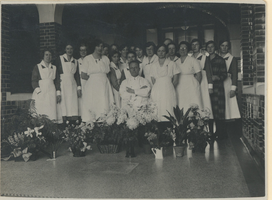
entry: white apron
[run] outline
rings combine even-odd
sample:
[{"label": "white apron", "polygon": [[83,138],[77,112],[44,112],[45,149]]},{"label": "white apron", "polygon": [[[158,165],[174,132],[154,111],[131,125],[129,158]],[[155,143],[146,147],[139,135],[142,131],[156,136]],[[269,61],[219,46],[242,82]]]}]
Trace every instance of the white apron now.
[{"label": "white apron", "polygon": [[[235,96],[232,98],[230,98],[230,94],[232,83],[231,75],[232,74],[228,73],[228,77],[226,78],[224,82],[225,96],[226,109],[225,112],[225,119],[234,119],[242,117],[240,115],[240,114],[237,101],[237,97]],[[232,55],[228,54],[226,54],[224,58],[226,57],[230,57],[226,60],[225,60],[227,69],[227,73],[229,71],[230,65],[232,61],[233,57]]]},{"label": "white apron", "polygon": [[[201,66],[202,70],[201,69],[202,75],[202,80],[200,85],[200,89],[201,95],[203,106],[204,109],[208,109],[210,111],[210,115],[209,118],[212,119],[213,119],[212,109],[210,97],[209,92],[208,82],[206,72],[207,71],[203,70],[205,66],[205,62],[207,58],[207,57],[199,53],[197,57],[197,61],[198,60]],[[202,56],[201,60],[198,59],[201,55]]]},{"label": "white apron", "polygon": [[76,71],[76,60],[75,63],[70,62],[74,59],[69,62],[65,62],[63,56],[60,56],[63,72],[63,74],[60,74],[61,84],[61,89],[62,99],[61,104],[62,116],[72,117],[73,116],[78,116],[78,106],[77,89],[77,85],[75,80],[74,75]]},{"label": "white apron", "polygon": [[39,80],[39,87],[41,91],[38,95],[35,90],[33,93],[32,99],[36,100],[35,101],[35,105],[37,113],[40,114],[47,115],[50,120],[57,120],[57,112],[56,91],[54,83],[54,80],[56,76],[56,67],[52,65],[48,65],[50,66],[48,67],[43,68],[41,64],[37,64],[38,68],[41,78],[41,80]]},{"label": "white apron", "polygon": [[[82,79],[81,78],[81,74],[83,67],[83,59],[81,58],[79,59],[78,60],[79,68],[79,72],[81,84],[82,92],[82,96],[84,95],[83,93],[84,89],[83,89],[86,82],[86,80]],[[78,115],[81,116],[82,114],[82,110],[83,108],[82,103],[83,105],[82,97],[78,98]]]}]

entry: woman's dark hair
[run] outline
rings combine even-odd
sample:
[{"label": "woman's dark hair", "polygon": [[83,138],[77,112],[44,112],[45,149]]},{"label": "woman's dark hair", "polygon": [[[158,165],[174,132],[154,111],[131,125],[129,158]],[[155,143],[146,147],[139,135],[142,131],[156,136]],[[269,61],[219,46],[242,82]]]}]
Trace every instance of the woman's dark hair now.
[{"label": "woman's dark hair", "polygon": [[130,50],[130,51],[127,52],[126,57],[127,59],[128,54],[132,54],[136,57],[135,58],[137,57],[135,52]]},{"label": "woman's dark hair", "polygon": [[107,43],[103,43],[103,48],[107,47],[109,50],[109,45]]},{"label": "woman's dark hair", "polygon": [[180,49],[180,47],[182,44],[186,45],[188,53],[191,49],[190,44],[186,41],[182,41],[181,43],[180,41],[180,45],[179,43],[178,49]]},{"label": "woman's dark hair", "polygon": [[137,47],[138,48],[142,50],[143,50],[143,45],[139,44],[136,44],[135,47],[135,51]]},{"label": "woman's dark hair", "polygon": [[219,43],[219,47],[220,47],[222,43],[227,42],[228,44],[228,50],[232,49],[231,48],[231,42],[228,40],[220,40]]},{"label": "woman's dark hair", "polygon": [[145,44],[145,48],[142,50],[144,50],[144,54],[147,55],[146,52],[146,48],[151,47],[149,46],[153,46],[154,54],[156,51],[156,44],[155,46],[154,42],[148,42]]},{"label": "woman's dark hair", "polygon": [[121,47],[117,50],[122,51],[126,46],[128,49],[128,45],[127,44],[123,44],[119,46]]},{"label": "woman's dark hair", "polygon": [[167,55],[168,51],[168,49],[166,45],[162,43],[162,44],[157,45],[157,49],[156,53],[160,47],[164,47]]},{"label": "woman's dark hair", "polygon": [[165,38],[163,43],[165,43],[166,40],[167,42],[167,40],[171,42],[169,43],[173,42],[173,40],[169,38]]},{"label": "woman's dark hair", "polygon": [[206,43],[206,48],[207,50],[207,46],[210,44],[214,44],[215,48],[216,51],[216,45],[214,41],[211,40]]},{"label": "woman's dark hair", "polygon": [[170,42],[167,46],[168,51],[169,51],[169,47],[170,45],[174,45],[175,47],[175,51],[177,51],[177,47],[176,43],[172,42]]},{"label": "woman's dark hair", "polygon": [[113,50],[112,49],[109,53],[110,62],[111,60],[112,62],[112,58],[115,54],[119,54],[118,55],[120,58],[120,54],[119,51]]},{"label": "woman's dark hair", "polygon": [[42,49],[40,53],[40,57],[42,61],[43,60],[45,52],[48,51],[51,53],[52,57],[52,60],[54,56],[53,53],[52,49],[51,49],[47,47],[43,49]]},{"label": "woman's dark hair", "polygon": [[198,39],[193,39],[191,42],[191,47],[194,42],[198,42],[201,50],[202,46],[202,44],[200,40]]},{"label": "woman's dark hair", "polygon": [[98,39],[94,39],[90,46],[90,51],[93,53],[95,49],[95,47],[99,46],[100,44],[104,44],[102,40]]},{"label": "woman's dark hair", "polygon": [[140,67],[140,60],[139,62],[136,58],[136,60],[131,60],[133,61],[129,62],[129,66],[133,63],[137,63],[138,67]]},{"label": "woman's dark hair", "polygon": [[116,46],[118,51],[119,49],[119,45],[118,45],[114,43],[115,44],[111,44],[110,47],[110,51],[112,48],[112,46]]}]

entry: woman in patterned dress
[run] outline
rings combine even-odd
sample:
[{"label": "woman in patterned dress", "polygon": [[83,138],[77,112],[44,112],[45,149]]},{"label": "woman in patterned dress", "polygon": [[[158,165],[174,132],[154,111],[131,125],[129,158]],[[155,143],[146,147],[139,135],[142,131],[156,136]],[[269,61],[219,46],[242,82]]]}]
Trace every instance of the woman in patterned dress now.
[{"label": "woman in patterned dress", "polygon": [[109,76],[110,82],[111,83],[114,97],[116,106],[120,108],[121,108],[121,98],[119,93],[121,74],[121,72],[119,68],[119,62],[120,56],[118,51],[111,51],[110,54],[110,61],[111,59],[110,68],[110,72]]},{"label": "woman in patterned dress", "polygon": [[225,96],[224,85],[224,81],[227,77],[227,73],[226,66],[224,59],[219,56],[220,55],[215,54],[215,45],[214,41],[210,41],[206,43],[206,49],[209,54],[209,58],[206,59],[210,59],[212,73],[213,87],[213,91],[210,95],[212,107],[212,109],[214,121],[210,120],[209,128],[211,133],[214,133],[213,124],[215,122],[216,127],[216,131],[215,135],[219,137],[219,138],[223,138],[226,136],[225,115]]}]

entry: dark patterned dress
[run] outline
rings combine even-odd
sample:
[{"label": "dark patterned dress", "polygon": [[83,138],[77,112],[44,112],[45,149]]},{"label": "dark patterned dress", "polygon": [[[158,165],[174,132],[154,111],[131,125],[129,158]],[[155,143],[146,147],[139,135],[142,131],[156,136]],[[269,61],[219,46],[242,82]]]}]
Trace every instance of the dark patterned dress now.
[{"label": "dark patterned dress", "polygon": [[211,65],[212,75],[216,75],[219,76],[220,80],[213,81],[213,93],[211,94],[210,95],[212,107],[213,115],[215,120],[221,120],[225,119],[225,96],[224,85],[224,81],[227,77],[227,73],[225,60],[221,57],[219,55],[215,54],[215,57],[210,61]]}]

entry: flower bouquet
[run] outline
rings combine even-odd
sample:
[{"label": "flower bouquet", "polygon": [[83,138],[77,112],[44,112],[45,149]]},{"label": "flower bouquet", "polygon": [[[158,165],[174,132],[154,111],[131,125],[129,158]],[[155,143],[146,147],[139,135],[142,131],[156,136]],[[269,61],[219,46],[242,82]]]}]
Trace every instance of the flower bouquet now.
[{"label": "flower bouquet", "polygon": [[187,110],[185,114],[184,115],[183,107],[181,110],[178,105],[177,106],[173,108],[174,114],[174,116],[172,116],[168,111],[169,115],[170,116],[163,116],[165,117],[171,122],[172,126],[171,136],[173,140],[174,152],[175,155],[178,156],[183,156],[187,144],[186,143],[189,133],[188,128],[189,130],[189,124],[191,123],[189,115],[190,114],[192,110],[198,109],[198,105],[193,105]]},{"label": "flower bouquet", "polygon": [[213,135],[208,131],[208,125],[209,121],[210,111],[206,109],[205,110],[201,110],[197,107],[193,107],[195,108],[192,108],[190,113],[188,117],[189,123],[188,127],[189,127],[188,131],[188,135],[189,149],[192,149],[194,153],[195,151],[204,152],[207,145],[207,140],[208,142],[212,139]]},{"label": "flower bouquet", "polygon": [[24,160],[26,163],[29,159],[36,160],[37,158],[37,154],[41,148],[45,146],[46,142],[44,137],[40,131],[44,126],[40,126],[42,127],[36,127],[33,129],[29,128],[25,131],[21,133],[18,133],[14,132],[14,134],[10,136],[1,143],[9,145],[12,150],[12,151],[9,156],[9,157],[2,159],[5,160],[9,160],[13,158],[17,161]]},{"label": "flower bouquet", "polygon": [[100,116],[98,120],[94,121],[94,127],[91,132],[91,137],[94,142],[96,142],[100,153],[116,153],[120,150],[123,137],[122,126],[124,126],[118,123],[118,118],[121,113],[121,111],[116,105],[112,105],[109,112]]},{"label": "flower bouquet", "polygon": [[69,149],[73,152],[73,156],[76,157],[80,157],[85,156],[86,150],[91,150],[91,146],[88,144],[87,139],[87,132],[90,130],[88,129],[89,123],[88,125],[82,124],[80,125],[68,124],[64,131],[64,140],[69,142]]}]

